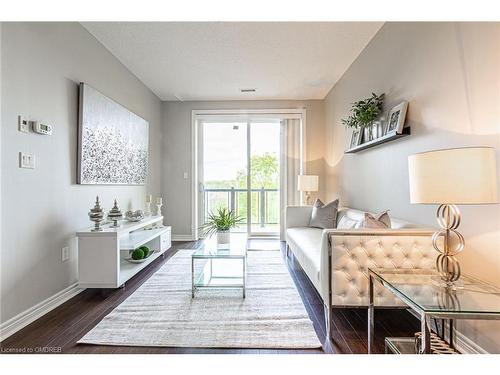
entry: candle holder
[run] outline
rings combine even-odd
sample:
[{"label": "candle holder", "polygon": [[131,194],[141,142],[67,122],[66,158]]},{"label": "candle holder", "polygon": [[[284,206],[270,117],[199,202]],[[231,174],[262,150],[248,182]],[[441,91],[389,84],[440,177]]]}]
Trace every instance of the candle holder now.
[{"label": "candle holder", "polygon": [[146,202],[146,206],[144,214],[146,215],[144,216],[150,216],[152,215],[151,208],[151,202]]},{"label": "candle holder", "polygon": [[103,221],[104,217],[104,212],[100,206],[99,199],[98,195],[96,198],[95,206],[90,210],[88,214],[91,221],[95,222],[95,227],[90,231],[102,231],[102,229],[100,226],[101,221]]},{"label": "candle holder", "polygon": [[151,209],[152,195],[150,194],[146,196],[146,206],[145,213],[144,211],[145,216],[151,216],[152,214]]},{"label": "candle holder", "polygon": [[157,216],[161,216],[161,210],[162,204],[156,204],[157,208],[157,212],[156,214]]}]

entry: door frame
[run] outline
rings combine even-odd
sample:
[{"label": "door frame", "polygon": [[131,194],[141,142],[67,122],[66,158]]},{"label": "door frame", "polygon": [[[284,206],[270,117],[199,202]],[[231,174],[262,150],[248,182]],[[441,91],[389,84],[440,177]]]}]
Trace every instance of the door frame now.
[{"label": "door frame", "polygon": [[227,120],[249,121],[256,118],[277,118],[281,119],[294,118],[301,118],[301,130],[300,128],[301,140],[300,155],[303,173],[306,173],[306,113],[306,108],[297,108],[293,109],[264,109],[216,110],[212,109],[206,110],[192,110],[191,113],[191,234],[192,240],[199,240],[198,222],[199,214],[198,199],[199,183],[198,174],[199,163],[198,142],[199,124],[204,120],[215,120],[223,117]]}]

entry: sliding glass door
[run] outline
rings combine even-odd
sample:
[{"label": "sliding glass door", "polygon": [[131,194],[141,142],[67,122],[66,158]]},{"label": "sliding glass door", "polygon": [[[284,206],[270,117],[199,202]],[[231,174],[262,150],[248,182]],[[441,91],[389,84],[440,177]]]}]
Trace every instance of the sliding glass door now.
[{"label": "sliding glass door", "polygon": [[209,214],[222,207],[235,211],[237,215],[243,218],[241,225],[232,231],[239,232],[244,232],[250,235],[279,235],[280,207],[280,120],[271,120],[237,121],[220,119],[200,122],[198,140],[198,177],[199,185],[198,204],[199,210],[198,214],[199,224],[204,223]]},{"label": "sliding glass door", "polygon": [[249,233],[253,235],[277,235],[279,231],[280,207],[280,125],[279,121],[269,122],[270,121],[258,122],[253,122],[249,123],[249,132],[250,136],[249,149],[249,162],[250,174],[249,183],[251,190],[251,219],[249,229]]}]

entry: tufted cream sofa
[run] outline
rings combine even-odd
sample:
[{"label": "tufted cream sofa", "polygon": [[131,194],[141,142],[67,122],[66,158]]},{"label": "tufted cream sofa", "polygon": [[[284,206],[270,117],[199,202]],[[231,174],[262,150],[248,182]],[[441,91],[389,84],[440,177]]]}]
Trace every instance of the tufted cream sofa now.
[{"label": "tufted cream sofa", "polygon": [[[368,268],[416,268],[425,269],[434,268],[437,253],[432,246],[431,236],[434,230],[422,228],[410,223],[390,217],[392,229],[357,229],[347,230],[310,228],[309,223],[312,207],[308,206],[287,206],[286,211],[286,230],[287,252],[291,251],[309,278],[323,300],[328,321],[333,307],[353,307],[368,306]],[[375,293],[375,305],[380,306],[400,306],[401,302],[388,291],[376,284]],[[353,220],[361,220],[365,212],[349,208],[343,208],[338,211],[337,223],[344,215]]]}]

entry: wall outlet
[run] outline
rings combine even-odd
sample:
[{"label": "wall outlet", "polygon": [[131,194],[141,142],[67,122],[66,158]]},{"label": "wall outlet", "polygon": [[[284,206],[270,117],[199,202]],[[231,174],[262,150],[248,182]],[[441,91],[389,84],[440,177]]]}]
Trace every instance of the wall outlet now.
[{"label": "wall outlet", "polygon": [[35,167],[35,156],[32,154],[25,153],[21,152],[19,152],[19,167],[22,168],[34,169]]},{"label": "wall outlet", "polygon": [[63,247],[62,249],[61,256],[62,262],[64,262],[68,261],[70,257],[69,252],[69,247]]},{"label": "wall outlet", "polygon": [[18,130],[21,132],[28,133],[29,131],[29,123],[27,119],[22,115],[18,115]]}]

